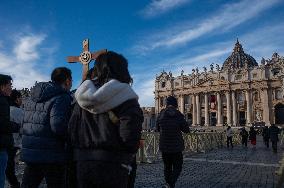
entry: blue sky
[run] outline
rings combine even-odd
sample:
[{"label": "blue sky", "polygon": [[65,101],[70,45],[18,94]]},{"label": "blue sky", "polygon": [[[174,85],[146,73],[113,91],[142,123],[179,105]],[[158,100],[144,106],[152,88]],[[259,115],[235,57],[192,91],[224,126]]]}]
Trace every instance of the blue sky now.
[{"label": "blue sky", "polygon": [[221,65],[230,54],[238,37],[245,51],[251,55],[259,62],[262,57],[270,58],[273,52],[278,52],[282,57],[284,53],[284,0],[242,0],[238,1],[218,0],[150,0],[128,1],[107,0],[101,1],[61,1],[51,0],[47,1],[29,0],[25,1],[3,0],[0,7],[0,73],[12,74],[14,81],[14,86],[18,89],[25,87],[31,87],[35,81],[47,81],[52,70],[58,66],[68,66],[73,72],[74,87],[78,87],[81,77],[81,66],[64,62],[68,55],[80,55],[82,48],[82,39],[90,38],[90,51],[106,48],[122,54],[128,59],[130,72],[134,79],[133,87],[138,94],[141,106],[154,106],[154,82],[156,74],[160,74],[163,69],[167,72],[171,71],[174,75],[179,75],[182,69],[188,75],[192,69],[197,67],[201,70],[204,65],[208,67],[212,63],[217,63]]}]

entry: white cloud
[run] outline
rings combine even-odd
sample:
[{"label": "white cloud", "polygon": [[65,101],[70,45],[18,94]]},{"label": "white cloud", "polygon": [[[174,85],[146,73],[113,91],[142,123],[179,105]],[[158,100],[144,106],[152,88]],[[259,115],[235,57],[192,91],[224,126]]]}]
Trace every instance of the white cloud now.
[{"label": "white cloud", "polygon": [[[185,55],[186,53],[174,55],[171,59],[166,59],[159,64],[160,69],[158,70],[157,68],[151,69],[144,67],[147,71],[146,74],[136,75],[134,77],[135,82],[137,82],[140,84],[135,85],[138,95],[142,98],[139,100],[142,106],[154,106],[154,94],[153,94],[155,82],[153,75],[158,74],[163,69],[167,72],[171,71],[174,76],[180,75],[181,70],[185,70],[185,74],[189,74],[193,68],[198,67],[201,73],[203,71],[202,67],[206,66],[208,70],[211,63],[218,63],[221,67],[225,60],[231,53],[233,50],[235,42],[235,38],[232,38],[232,40],[220,42],[198,46],[194,48],[194,52],[188,55]],[[254,57],[257,61],[259,63],[262,57],[267,58],[271,58],[273,52],[278,52],[280,56],[284,56],[284,47],[282,43],[284,40],[284,36],[281,34],[284,29],[284,24],[272,24],[266,26],[244,34],[239,37],[239,41],[243,46],[245,53],[249,54]],[[195,53],[197,55],[190,55]],[[152,67],[153,63],[150,63]],[[192,52],[193,50],[189,50]]]},{"label": "white cloud", "polygon": [[[11,52],[0,52],[0,73],[8,74],[12,76],[13,80],[13,84],[14,88],[20,89],[25,88],[29,88],[34,85],[35,81],[44,81],[49,80],[49,76],[46,72],[42,71],[44,65],[39,65],[36,61],[41,55],[47,51],[39,51],[39,47],[42,43],[46,35],[29,35],[27,36],[23,36],[18,38],[13,48],[14,50]],[[45,54],[50,56],[53,54]]]},{"label": "white cloud", "polygon": [[[197,25],[193,25],[188,22],[184,23],[180,23],[175,26],[171,25],[170,28],[175,28],[173,32],[169,32],[165,34],[165,30],[173,31],[170,29],[164,29],[160,32],[154,35],[154,37],[149,39],[144,42],[145,40],[140,44],[134,47],[134,49],[142,53],[163,47],[167,47],[167,48],[185,44],[191,41],[209,33],[213,34],[212,33],[218,30],[218,33],[227,31],[257,16],[274,5],[280,1],[278,0],[265,1],[257,0],[244,0],[237,3],[231,4],[221,7],[219,11],[208,18],[200,21],[196,21]],[[187,25],[187,27],[184,26]]]},{"label": "white cloud", "polygon": [[243,42],[243,46],[247,53],[248,53],[254,57],[257,61],[259,63],[262,57],[267,58],[271,58],[271,56],[274,52],[278,52],[280,55],[284,56],[284,45],[283,47],[284,35],[283,36],[282,32],[284,29],[284,23],[280,23],[276,24],[271,23],[270,25],[267,25],[255,30],[255,31],[245,34],[244,35],[240,37],[240,41]]},{"label": "white cloud", "polygon": [[146,6],[140,13],[145,17],[153,17],[167,12],[173,9],[181,6],[190,1],[191,0],[152,0],[151,3]]},{"label": "white cloud", "polygon": [[[135,91],[138,95],[139,97],[139,101],[140,105],[144,107],[147,106],[154,106],[154,96],[155,80],[153,77],[148,77],[148,79],[145,79],[145,74],[140,74],[142,75],[137,75],[134,79],[134,85],[133,87]],[[136,83],[138,84],[135,84]]]},{"label": "white cloud", "polygon": [[39,58],[39,54],[37,50],[38,47],[42,42],[45,38],[45,35],[30,35],[32,36],[27,36],[21,37],[18,41],[17,39],[17,43],[13,51],[15,53],[17,60],[22,61],[33,61],[38,59]]}]

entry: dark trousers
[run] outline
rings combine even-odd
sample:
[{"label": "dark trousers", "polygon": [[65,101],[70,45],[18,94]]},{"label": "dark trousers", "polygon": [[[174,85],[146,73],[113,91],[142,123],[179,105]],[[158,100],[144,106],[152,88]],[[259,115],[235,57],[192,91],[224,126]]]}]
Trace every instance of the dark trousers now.
[{"label": "dark trousers", "polygon": [[182,170],[183,158],[182,152],[172,153],[168,153],[162,152],[162,156],[164,164],[164,174],[165,180],[170,186],[172,188],[174,187],[177,180]]},{"label": "dark trousers", "polygon": [[135,156],[131,164],[130,164],[132,169],[129,175],[128,181],[127,188],[134,188],[136,176],[137,166],[136,160],[136,156]]},{"label": "dark trousers", "polygon": [[65,187],[68,188],[77,188],[76,173],[76,162],[72,161],[68,161],[70,162],[67,162],[66,168],[66,172]]},{"label": "dark trousers", "polygon": [[20,188],[20,183],[19,183],[17,178],[15,174],[15,157],[17,150],[16,148],[12,148],[14,149],[9,149],[7,152],[8,156],[8,160],[7,165],[5,172],[7,179],[12,188]]},{"label": "dark trousers", "polygon": [[127,186],[129,175],[129,171],[130,170],[125,167],[123,167],[121,163],[114,163],[99,161],[78,161],[76,170],[77,172],[77,179],[78,187],[81,188],[127,188]]},{"label": "dark trousers", "polygon": [[275,153],[277,152],[277,141],[272,141],[272,148]]},{"label": "dark trousers", "polygon": [[21,188],[38,188],[43,179],[45,178],[46,182],[48,188],[64,188],[65,186],[65,164],[60,163],[56,164],[56,163],[47,164],[43,164],[27,163],[24,172]]},{"label": "dark trousers", "polygon": [[264,138],[264,143],[267,148],[269,148],[269,138]]},{"label": "dark trousers", "polygon": [[229,143],[230,143],[232,148],[233,148],[232,137],[227,137],[227,146],[229,149]]},{"label": "dark trousers", "polygon": [[242,138],[242,145],[246,147],[247,147],[247,145],[248,139],[246,138]]}]

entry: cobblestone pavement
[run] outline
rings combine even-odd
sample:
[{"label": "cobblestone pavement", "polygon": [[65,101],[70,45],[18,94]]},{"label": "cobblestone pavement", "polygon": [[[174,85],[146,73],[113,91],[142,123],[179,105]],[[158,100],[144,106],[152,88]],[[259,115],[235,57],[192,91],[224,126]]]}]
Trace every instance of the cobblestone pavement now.
[{"label": "cobblestone pavement", "polygon": [[[243,188],[247,187],[254,188],[260,188],[264,187],[271,188],[276,186],[277,178],[275,172],[279,166],[278,162],[280,161],[284,149],[279,147],[279,150],[277,154],[273,153],[271,148],[268,149],[264,147],[261,137],[259,137],[257,147],[254,151],[250,145],[247,149],[240,146],[237,146],[232,149],[223,148],[206,153],[196,154],[192,156],[185,156],[183,170],[179,179],[176,185],[176,188],[226,188],[236,187]],[[138,166],[136,184],[136,188],[149,187],[160,187],[164,184],[163,167],[162,161],[158,161],[153,164],[142,164]]]},{"label": "cobblestone pavement", "polygon": [[[244,188],[263,188],[265,187],[270,188],[274,187],[277,181],[277,177],[275,173],[278,167],[278,163],[281,159],[284,148],[280,148],[277,154],[273,153],[271,148],[268,149],[264,147],[261,137],[258,138],[257,148],[255,150],[249,145],[247,149],[240,146],[237,146],[232,149],[223,148],[214,150],[207,153],[196,154],[189,156],[185,156],[184,161],[183,170],[175,188],[237,188],[235,187]],[[138,165],[137,175],[135,188],[160,188],[164,183],[163,168],[163,164],[161,160],[151,164],[142,164]],[[16,166],[18,175],[21,179],[24,165]],[[5,188],[8,188],[7,183]]]}]

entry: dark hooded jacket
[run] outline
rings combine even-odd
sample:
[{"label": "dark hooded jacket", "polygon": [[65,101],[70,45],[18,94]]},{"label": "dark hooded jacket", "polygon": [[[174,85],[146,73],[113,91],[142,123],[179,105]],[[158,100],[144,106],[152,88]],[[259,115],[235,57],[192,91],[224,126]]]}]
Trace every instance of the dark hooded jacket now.
[{"label": "dark hooded jacket", "polygon": [[130,163],[133,159],[133,155],[137,152],[141,136],[141,132],[143,120],[143,113],[138,102],[136,95],[129,85],[127,84],[112,80],[101,87],[97,86],[95,82],[87,80],[88,81],[83,82],[76,92],[75,95],[77,102],[74,107],[69,123],[68,130],[71,142],[74,149],[74,161],[96,161],[117,162]]},{"label": "dark hooded jacket", "polygon": [[10,121],[10,107],[8,97],[4,96],[0,93],[0,150],[4,150],[9,149],[13,147],[13,137],[12,133],[18,131],[20,127],[18,124],[11,122]]},{"label": "dark hooded jacket", "polygon": [[70,114],[71,98],[69,92],[65,91],[61,86],[51,82],[43,82],[35,85],[31,90],[31,97],[25,102],[24,107],[23,133],[22,144],[22,152],[21,156],[23,161],[35,163],[54,163],[66,161],[68,155],[66,148],[67,127]]},{"label": "dark hooded jacket", "polygon": [[269,127],[269,132],[270,140],[273,142],[277,142],[279,140],[278,137],[279,132],[280,134],[280,129],[275,125],[273,125]]},{"label": "dark hooded jacket", "polygon": [[180,152],[184,150],[184,142],[182,134],[182,132],[188,133],[189,131],[189,127],[188,127],[183,114],[175,108],[170,106],[161,111],[158,117],[157,122],[157,130],[160,131],[160,149],[162,152],[169,153],[173,153]]}]

